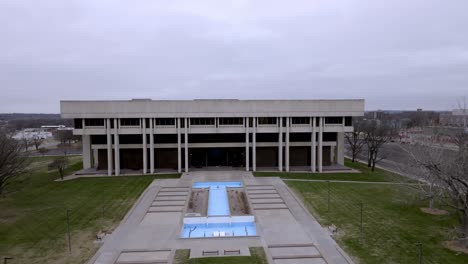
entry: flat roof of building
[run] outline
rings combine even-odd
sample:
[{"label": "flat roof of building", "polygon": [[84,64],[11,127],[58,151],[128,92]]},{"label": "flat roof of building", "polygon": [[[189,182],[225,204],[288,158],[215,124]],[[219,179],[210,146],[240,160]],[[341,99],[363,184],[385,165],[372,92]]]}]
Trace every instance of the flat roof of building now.
[{"label": "flat roof of building", "polygon": [[76,100],[67,100],[61,101],[61,116],[64,118],[134,118],[157,117],[245,117],[310,116],[362,116],[364,113],[364,99],[358,99],[310,100],[249,100],[227,99],[205,99],[183,100],[162,100],[140,99],[133,99],[131,100],[88,100],[84,101]]}]

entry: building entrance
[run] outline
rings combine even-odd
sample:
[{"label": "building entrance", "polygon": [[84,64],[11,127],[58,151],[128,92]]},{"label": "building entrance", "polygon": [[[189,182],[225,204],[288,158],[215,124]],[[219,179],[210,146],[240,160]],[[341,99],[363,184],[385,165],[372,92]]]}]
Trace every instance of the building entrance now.
[{"label": "building entrance", "polygon": [[245,166],[245,148],[193,148],[189,150],[189,166],[197,168],[222,166],[237,167]]}]

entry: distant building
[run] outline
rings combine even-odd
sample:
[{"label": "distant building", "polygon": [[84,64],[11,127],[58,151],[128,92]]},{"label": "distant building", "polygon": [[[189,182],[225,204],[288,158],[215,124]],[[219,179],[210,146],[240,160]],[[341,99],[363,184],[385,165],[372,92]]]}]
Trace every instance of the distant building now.
[{"label": "distant building", "polygon": [[40,128],[26,128],[19,132],[12,137],[18,140],[25,139],[36,139],[34,138],[41,139],[45,139],[50,138],[53,136],[52,132],[48,131],[46,130],[48,129]]}]

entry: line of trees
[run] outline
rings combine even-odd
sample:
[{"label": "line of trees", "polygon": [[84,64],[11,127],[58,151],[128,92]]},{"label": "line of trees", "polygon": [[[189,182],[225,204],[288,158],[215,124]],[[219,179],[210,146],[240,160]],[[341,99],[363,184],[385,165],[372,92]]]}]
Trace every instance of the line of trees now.
[{"label": "line of trees", "polygon": [[397,130],[391,123],[374,120],[354,119],[354,131],[345,134],[345,138],[348,144],[351,154],[352,161],[354,163],[363,150],[367,150],[367,165],[374,171],[377,163],[387,157],[385,152],[384,152],[382,147],[398,135]]}]

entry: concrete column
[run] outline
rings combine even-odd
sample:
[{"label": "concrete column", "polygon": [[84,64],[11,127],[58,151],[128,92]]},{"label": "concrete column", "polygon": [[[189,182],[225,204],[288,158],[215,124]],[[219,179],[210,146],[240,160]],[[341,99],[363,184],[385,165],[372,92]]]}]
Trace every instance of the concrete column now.
[{"label": "concrete column", "polygon": [[290,143],[289,139],[290,127],[290,117],[286,117],[286,140],[285,157],[285,168],[288,173],[290,170],[290,165],[289,167],[290,161],[289,163],[290,154],[289,143]]},{"label": "concrete column", "polygon": [[93,168],[97,169],[98,167],[99,160],[98,159],[98,149],[93,149],[93,157],[94,161],[93,164]]},{"label": "concrete column", "polygon": [[143,150],[143,174],[147,174],[147,167],[148,169],[147,160],[147,143],[146,126],[146,118],[142,118],[142,131],[143,147],[142,152]]},{"label": "concrete column", "polygon": [[278,145],[278,169],[279,171],[283,171],[283,132],[282,117],[279,117],[278,120],[279,124],[279,128]]},{"label": "concrete column", "polygon": [[332,164],[333,162],[333,161],[335,157],[335,150],[336,146],[330,146],[330,160]]},{"label": "concrete column", "polygon": [[82,149],[83,155],[82,153],[83,163],[83,167],[84,169],[88,169],[91,168],[91,146],[90,135],[83,134],[82,137]]},{"label": "concrete column", "polygon": [[321,172],[322,172],[323,164],[323,120],[324,122],[323,117],[319,117],[319,129],[318,152],[318,171]]},{"label": "concrete column", "polygon": [[252,152],[252,171],[256,172],[256,137],[257,123],[257,119],[255,116],[253,119],[253,130],[252,145],[253,143]]},{"label": "concrete column", "polygon": [[180,173],[182,172],[181,157],[181,125],[180,118],[177,118],[177,142],[178,160],[178,172]]},{"label": "concrete column", "polygon": [[150,121],[150,172],[152,175],[155,171],[154,156],[154,118],[151,118]]},{"label": "concrete column", "polygon": [[184,151],[185,156],[184,154],[185,162],[185,172],[188,172],[189,165],[188,160],[189,155],[188,154],[188,118],[185,118],[184,120],[185,126],[184,133],[185,131],[184,138]]},{"label": "concrete column", "polygon": [[336,147],[337,153],[336,152],[337,158],[337,163],[341,165],[344,165],[344,132],[340,132],[338,133],[337,134],[337,143]]},{"label": "concrete column", "polygon": [[107,162],[108,172],[108,176],[111,176],[112,174],[113,163],[112,150],[112,143],[111,128],[111,124],[110,119],[106,119],[106,124],[107,142]]},{"label": "concrete column", "polygon": [[120,150],[119,135],[118,130],[119,132],[118,125],[118,119],[116,118],[114,118],[114,152],[115,170],[114,168],[116,177],[117,176],[120,175]]},{"label": "concrete column", "polygon": [[249,171],[249,118],[247,117],[244,119],[246,124],[245,130],[246,129],[245,137],[246,141],[245,150],[245,157],[246,171]]},{"label": "concrete column", "polygon": [[316,172],[316,133],[316,119],[317,118],[313,117],[312,122],[312,127],[311,146],[311,170],[312,172]]}]

